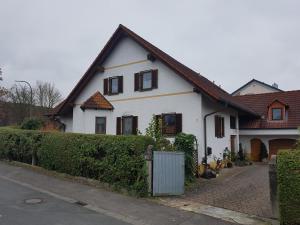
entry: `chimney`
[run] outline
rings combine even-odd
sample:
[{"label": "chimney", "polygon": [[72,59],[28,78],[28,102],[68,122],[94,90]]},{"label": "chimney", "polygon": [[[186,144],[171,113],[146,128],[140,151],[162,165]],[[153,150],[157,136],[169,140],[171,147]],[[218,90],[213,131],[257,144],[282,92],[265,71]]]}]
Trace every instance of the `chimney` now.
[{"label": "chimney", "polygon": [[277,88],[278,90],[278,84],[277,83],[273,83],[272,86],[273,87]]}]

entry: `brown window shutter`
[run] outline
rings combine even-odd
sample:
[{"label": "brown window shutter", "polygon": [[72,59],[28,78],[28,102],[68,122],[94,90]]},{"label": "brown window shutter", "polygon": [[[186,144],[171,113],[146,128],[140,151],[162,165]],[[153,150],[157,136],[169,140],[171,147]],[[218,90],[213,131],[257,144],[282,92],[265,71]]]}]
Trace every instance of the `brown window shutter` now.
[{"label": "brown window shutter", "polygon": [[118,76],[118,91],[119,93],[123,93],[123,76]]},{"label": "brown window shutter", "polygon": [[176,114],[176,132],[177,134],[182,132],[182,114]]},{"label": "brown window shutter", "polygon": [[134,91],[139,91],[140,89],[140,73],[135,73],[134,76]]},{"label": "brown window shutter", "polygon": [[107,78],[105,79],[104,80],[104,84],[103,82],[104,86],[103,91],[104,95],[108,95],[108,78]]},{"label": "brown window shutter", "polygon": [[121,129],[121,125],[122,121],[121,117],[117,117],[116,124],[116,133],[117,135],[121,135],[122,134]]},{"label": "brown window shutter", "polygon": [[137,135],[138,127],[138,116],[133,116],[132,122],[133,120],[132,125],[132,131],[134,135]]},{"label": "brown window shutter", "polygon": [[221,117],[221,129],[222,127],[221,131],[221,135],[219,136],[224,137],[225,137],[225,133],[224,124],[224,117]]},{"label": "brown window shutter", "polygon": [[158,70],[156,69],[157,70],[152,70],[152,88],[158,88]]},{"label": "brown window shutter", "polygon": [[219,135],[219,117],[217,116],[215,116],[215,137],[217,137],[218,139]]}]

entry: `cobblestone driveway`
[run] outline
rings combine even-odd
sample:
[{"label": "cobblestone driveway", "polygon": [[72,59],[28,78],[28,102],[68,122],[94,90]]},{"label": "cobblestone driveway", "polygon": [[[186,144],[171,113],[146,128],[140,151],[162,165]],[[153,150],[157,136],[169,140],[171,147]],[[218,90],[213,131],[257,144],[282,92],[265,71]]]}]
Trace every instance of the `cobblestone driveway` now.
[{"label": "cobblestone driveway", "polygon": [[255,164],[251,166],[241,167],[236,167],[229,169],[223,169],[221,174],[218,178],[209,180],[198,178],[196,184],[189,188],[183,198],[190,201],[206,204],[222,208],[230,209],[236,211],[268,218],[272,217],[269,195],[268,164]]}]

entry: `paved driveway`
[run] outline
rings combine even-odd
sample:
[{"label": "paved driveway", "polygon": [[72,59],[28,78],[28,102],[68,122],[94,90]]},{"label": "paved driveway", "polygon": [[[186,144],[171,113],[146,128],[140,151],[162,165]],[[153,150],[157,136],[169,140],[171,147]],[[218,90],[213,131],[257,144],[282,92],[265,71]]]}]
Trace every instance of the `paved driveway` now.
[{"label": "paved driveway", "polygon": [[272,217],[269,193],[268,165],[264,164],[255,164],[251,166],[241,167],[236,167],[229,169],[222,169],[222,175],[215,179],[206,180],[201,178],[197,180],[196,184],[189,188],[186,192],[186,194],[183,198],[187,200],[210,205],[222,208],[230,209],[236,211],[253,215],[270,218]]}]

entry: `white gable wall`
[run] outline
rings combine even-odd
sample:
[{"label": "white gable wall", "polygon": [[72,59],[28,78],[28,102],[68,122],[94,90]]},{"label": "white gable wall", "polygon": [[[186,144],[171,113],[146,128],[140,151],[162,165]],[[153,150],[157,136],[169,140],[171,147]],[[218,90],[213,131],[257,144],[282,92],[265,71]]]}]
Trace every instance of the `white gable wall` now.
[{"label": "white gable wall", "polygon": [[236,93],[234,94],[235,96],[238,95],[256,94],[270,93],[277,92],[279,91],[275,89],[263,84],[256,81],[253,81],[241,89]]},{"label": "white gable wall", "polygon": [[[73,109],[73,122],[71,125],[68,120],[62,118],[62,121],[66,121],[67,126],[66,131],[85,133],[95,133],[95,117],[105,116],[107,121],[106,128],[106,134],[116,134],[116,118],[122,116],[131,115],[138,116],[138,128],[140,132],[144,133],[151,119],[153,114],[172,113],[182,113],[182,132],[194,134],[198,138],[199,150],[198,159],[200,163],[203,156],[204,156],[203,119],[204,114],[216,110],[216,104],[211,104],[207,102],[202,104],[202,95],[193,92],[193,86],[191,85],[170,69],[158,60],[152,62],[147,59],[147,52],[128,37],[119,43],[103,65],[105,68],[105,72],[96,74],[75,101],[75,105]],[[97,91],[103,92],[103,79],[113,76],[123,76],[123,93],[117,95],[105,96],[111,103],[114,107],[114,111],[98,110],[82,110],[79,106]],[[230,148],[230,134],[237,134],[236,130],[230,130],[230,114],[238,115],[235,111],[229,112],[227,108],[222,114],[225,118],[225,137],[220,139],[214,138],[214,117],[208,118],[208,146],[212,147],[214,155],[219,157],[225,147]],[[138,92],[134,92],[134,73],[151,69],[158,69],[158,88],[150,91]],[[133,63],[138,61],[140,63]]]}]

